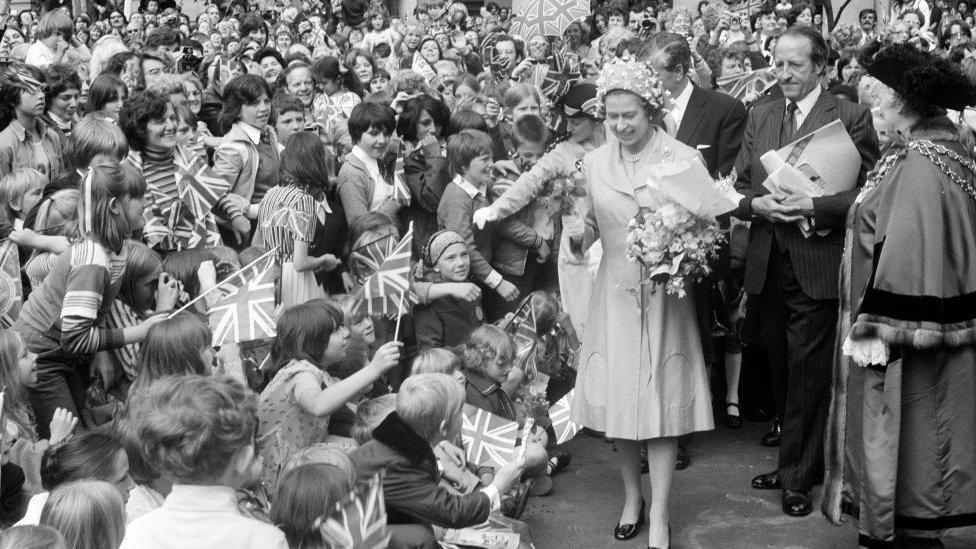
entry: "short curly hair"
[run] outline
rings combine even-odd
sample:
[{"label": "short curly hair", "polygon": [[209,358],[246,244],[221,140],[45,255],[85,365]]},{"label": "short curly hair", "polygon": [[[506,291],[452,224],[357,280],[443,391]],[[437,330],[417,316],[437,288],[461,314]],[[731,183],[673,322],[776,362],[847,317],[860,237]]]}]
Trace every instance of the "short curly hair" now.
[{"label": "short curly hair", "polygon": [[237,452],[254,444],[257,424],[256,395],[234,379],[194,375],[162,378],[138,393],[138,398],[130,399],[126,417],[126,427],[139,443],[140,455],[151,468],[179,483],[211,483],[220,478]]},{"label": "short curly hair", "polygon": [[124,103],[119,113],[119,124],[129,143],[131,149],[141,152],[145,150],[147,143],[147,126],[150,121],[163,119],[166,115],[170,103],[168,97],[157,91],[147,90],[133,95]]},{"label": "short curly hair", "polygon": [[496,358],[506,362],[514,361],[516,354],[516,349],[514,341],[511,335],[496,326],[486,324],[477,328],[470,334],[469,339],[458,348],[460,356],[462,369],[467,372],[483,374],[489,362]]}]

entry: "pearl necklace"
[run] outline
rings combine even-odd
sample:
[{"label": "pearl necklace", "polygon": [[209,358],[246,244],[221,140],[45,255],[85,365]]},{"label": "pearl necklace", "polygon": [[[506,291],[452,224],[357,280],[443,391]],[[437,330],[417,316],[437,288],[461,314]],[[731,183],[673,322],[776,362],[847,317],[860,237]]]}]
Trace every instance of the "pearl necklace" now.
[{"label": "pearl necklace", "polygon": [[623,160],[628,162],[635,163],[639,162],[642,158],[644,154],[650,147],[653,141],[653,136],[638,153],[634,154],[628,152],[622,144],[620,150]]}]

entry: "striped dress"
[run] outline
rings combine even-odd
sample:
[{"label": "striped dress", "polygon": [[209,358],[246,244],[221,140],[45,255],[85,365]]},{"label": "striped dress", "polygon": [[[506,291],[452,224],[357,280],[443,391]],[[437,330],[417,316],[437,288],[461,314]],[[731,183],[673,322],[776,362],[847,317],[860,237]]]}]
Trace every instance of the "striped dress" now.
[{"label": "striped dress", "polygon": [[276,257],[282,271],[281,280],[281,304],[285,308],[319,297],[325,297],[325,292],[318,284],[312,271],[299,272],[294,269],[294,245],[296,240],[310,244],[314,237],[317,220],[317,209],[315,199],[301,188],[293,185],[277,185],[268,190],[260,204],[258,218],[258,225],[262,240],[266,249],[277,248]]}]

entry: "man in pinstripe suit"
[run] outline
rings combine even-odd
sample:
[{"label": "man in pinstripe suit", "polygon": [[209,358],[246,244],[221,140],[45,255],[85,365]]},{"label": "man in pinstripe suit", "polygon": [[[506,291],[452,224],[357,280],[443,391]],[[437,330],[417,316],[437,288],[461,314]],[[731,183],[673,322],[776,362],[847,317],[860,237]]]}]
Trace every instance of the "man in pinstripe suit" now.
[{"label": "man in pinstripe suit", "polygon": [[[775,401],[784,423],[777,471],[753,478],[754,489],[783,489],[783,512],[797,517],[811,513],[810,489],[823,480],[823,438],[828,408],[837,307],[839,266],[843,249],[845,217],[868,173],[880,155],[870,110],[829,95],[820,84],[827,62],[827,44],[813,29],[796,27],[785,32],[775,48],[775,68],[784,97],[756,107],[749,114],[743,144],[736,162],[738,191],[745,195],[734,215],[752,222],[746,260],[745,289],[750,295],[751,305],[759,308],[761,335],[765,342],[772,372]],[[837,119],[842,121],[863,159],[856,186],[852,191],[817,198],[770,195],[763,185],[767,175],[759,159],[762,154],[781,147]],[[818,231],[830,229],[829,234],[804,237],[795,223],[807,218]]]}]

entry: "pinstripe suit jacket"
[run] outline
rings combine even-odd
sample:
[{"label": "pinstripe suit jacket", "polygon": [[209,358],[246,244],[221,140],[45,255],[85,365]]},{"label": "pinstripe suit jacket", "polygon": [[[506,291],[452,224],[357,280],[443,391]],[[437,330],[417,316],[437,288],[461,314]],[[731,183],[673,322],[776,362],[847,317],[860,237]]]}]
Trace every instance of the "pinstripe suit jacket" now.
[{"label": "pinstripe suit jacket", "polygon": [[792,140],[779,140],[786,109],[786,100],[781,98],[753,108],[750,112],[741,149],[736,161],[737,178],[736,189],[745,196],[734,215],[752,222],[746,258],[745,289],[750,294],[760,294],[766,281],[767,267],[774,238],[780,250],[788,251],[800,286],[807,295],[815,299],[836,299],[838,295],[838,277],[844,239],[844,227],[847,213],[867,175],[879,157],[879,147],[870,112],[867,108],[832,96],[824,90],[793,138],[805,135],[837,119],[845,126],[861,156],[862,162],[856,187],[850,191],[814,199],[814,221],[817,229],[833,229],[825,236],[814,235],[805,239],[796,224],[771,223],[764,218],[752,215],[751,199],[769,193],[762,185],[768,176],[759,159],[764,153],[781,147]]}]

